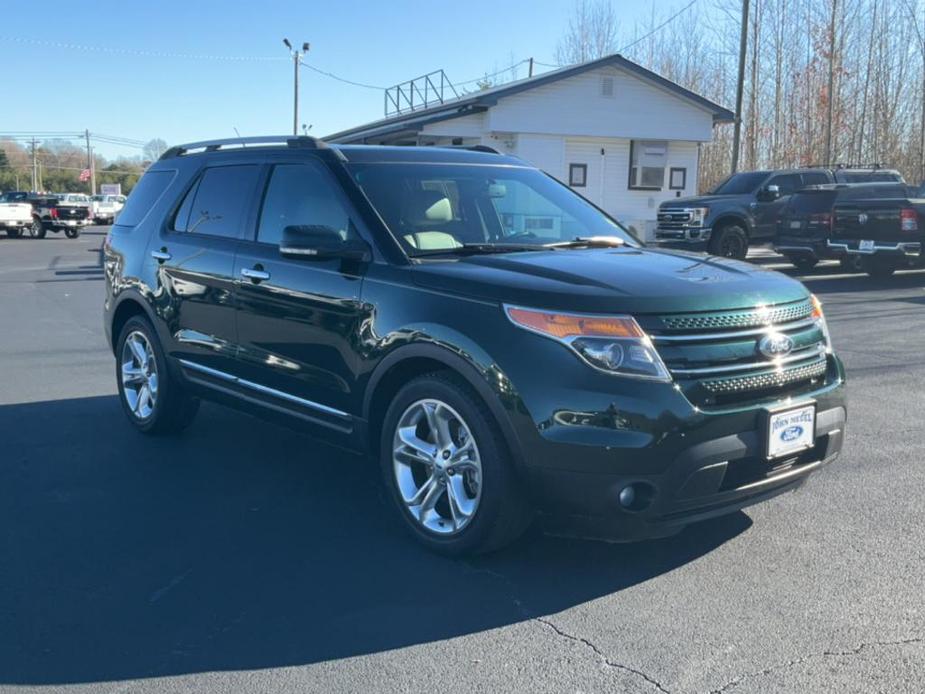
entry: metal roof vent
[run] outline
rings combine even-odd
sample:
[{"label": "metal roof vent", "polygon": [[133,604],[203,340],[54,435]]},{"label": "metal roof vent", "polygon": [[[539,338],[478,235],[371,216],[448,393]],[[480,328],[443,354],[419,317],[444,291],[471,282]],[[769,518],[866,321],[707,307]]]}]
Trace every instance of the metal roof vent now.
[{"label": "metal roof vent", "polygon": [[601,83],[600,88],[602,97],[613,98],[614,96],[614,78],[611,76],[603,76],[601,79]]}]

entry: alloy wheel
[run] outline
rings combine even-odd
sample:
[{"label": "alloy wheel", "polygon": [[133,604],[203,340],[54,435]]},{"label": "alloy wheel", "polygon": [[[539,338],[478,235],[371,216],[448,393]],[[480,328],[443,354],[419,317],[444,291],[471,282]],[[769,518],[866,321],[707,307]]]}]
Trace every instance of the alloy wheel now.
[{"label": "alloy wheel", "polygon": [[440,400],[424,399],[411,404],[400,417],[393,438],[393,467],[395,480],[400,497],[410,515],[422,528],[439,535],[448,536],[460,533],[474,519],[481,498],[482,484],[482,468],[477,444],[466,422],[454,409]]},{"label": "alloy wheel", "polygon": [[146,335],[140,331],[133,331],[126,338],[123,344],[120,364],[123,396],[132,414],[139,419],[147,419],[153,413],[158,393],[158,380],[157,365],[153,349]]}]

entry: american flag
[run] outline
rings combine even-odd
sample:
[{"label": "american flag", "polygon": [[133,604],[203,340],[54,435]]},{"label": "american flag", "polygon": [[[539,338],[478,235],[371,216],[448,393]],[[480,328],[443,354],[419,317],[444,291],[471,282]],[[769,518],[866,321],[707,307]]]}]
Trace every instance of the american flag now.
[{"label": "american flag", "polygon": [[89,168],[85,168],[80,172],[79,179],[82,182],[88,181],[91,176],[91,172]]}]

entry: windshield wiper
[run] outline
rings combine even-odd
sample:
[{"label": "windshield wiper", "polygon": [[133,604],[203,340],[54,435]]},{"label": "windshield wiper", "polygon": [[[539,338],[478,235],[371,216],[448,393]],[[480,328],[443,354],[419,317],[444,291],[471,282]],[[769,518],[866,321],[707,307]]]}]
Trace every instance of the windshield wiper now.
[{"label": "windshield wiper", "polygon": [[544,248],[560,249],[579,248],[614,248],[624,246],[625,242],[622,238],[615,236],[601,236],[581,237],[579,236],[570,241],[556,242],[543,245]]},{"label": "windshield wiper", "polygon": [[436,249],[417,250],[411,254],[414,258],[444,255],[472,255],[544,250],[544,246],[536,244],[518,244],[468,243],[455,247]]}]

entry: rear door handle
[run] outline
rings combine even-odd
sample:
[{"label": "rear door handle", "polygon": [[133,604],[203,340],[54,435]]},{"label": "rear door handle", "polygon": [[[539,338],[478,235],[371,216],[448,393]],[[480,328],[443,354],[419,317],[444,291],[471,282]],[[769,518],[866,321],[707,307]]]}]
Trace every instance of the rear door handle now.
[{"label": "rear door handle", "polygon": [[170,260],[172,256],[166,249],[151,251],[151,256],[156,260],[161,263],[165,261]]},{"label": "rear door handle", "polygon": [[270,279],[270,273],[258,268],[250,269],[246,268],[242,268],[240,272],[243,277],[250,279],[255,282],[258,282]]}]

